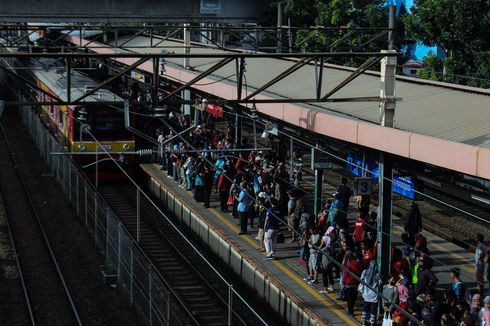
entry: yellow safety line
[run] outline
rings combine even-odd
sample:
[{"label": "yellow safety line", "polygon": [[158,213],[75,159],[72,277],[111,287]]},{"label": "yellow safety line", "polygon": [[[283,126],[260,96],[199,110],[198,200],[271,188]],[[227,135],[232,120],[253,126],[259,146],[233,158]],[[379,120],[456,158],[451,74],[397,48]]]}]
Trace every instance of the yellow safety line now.
[{"label": "yellow safety line", "polygon": [[[310,287],[306,286],[303,281],[298,276],[294,274],[283,264],[277,261],[273,261],[273,263],[301,286],[342,319],[350,325],[357,325],[344,311],[339,309],[330,303],[322,296]],[[234,232],[239,232],[239,228],[225,218],[214,209],[212,208],[208,208],[209,211],[218,218]],[[438,249],[446,252],[453,257],[470,262],[470,260],[460,254],[451,252],[442,246],[437,244],[432,243],[429,245],[435,247]],[[257,250],[258,247],[257,242],[248,237],[241,238]],[[465,265],[464,269],[469,272],[474,274],[475,270],[474,267],[469,267]],[[335,300],[335,296],[329,292],[328,296],[330,299]],[[400,231],[404,231],[402,226],[393,226]],[[192,191],[187,191],[188,194],[192,195]]]},{"label": "yellow safety line", "polygon": [[[444,247],[438,244],[434,243],[428,243],[428,245],[436,248],[447,253],[451,256],[467,262],[467,265],[466,265],[462,268],[470,273],[474,274],[476,271],[474,267],[468,266],[469,265],[471,265],[471,260],[470,260],[466,257],[460,254],[451,252],[451,251]],[[402,227],[400,226],[395,226],[395,228],[401,230],[400,234],[404,231]]]},{"label": "yellow safety line", "polygon": [[[345,311],[340,309],[326,300],[326,299],[315,290],[309,286],[305,285],[305,282],[296,275],[291,272],[288,268],[281,263],[276,261],[273,261],[277,266],[306,290],[317,299],[325,306],[343,320],[349,325],[359,325],[359,323],[346,314]],[[330,299],[335,300],[335,296],[329,293],[328,296]]]},{"label": "yellow safety line", "polygon": [[[305,284],[305,282],[292,272],[283,264],[277,261],[273,260],[272,262],[279,268],[317,299],[325,306],[343,320],[349,325],[358,325],[358,321],[355,321],[342,310],[337,307],[329,302],[321,295],[317,291],[310,287]],[[214,209],[212,208],[208,208],[209,211],[235,232],[239,232],[239,228],[225,218]],[[243,237],[241,238],[253,247],[253,248],[257,249],[259,244],[255,241],[248,237]],[[328,295],[330,299],[335,300],[335,296],[330,293]]]},{"label": "yellow safety line", "polygon": [[[449,250],[438,244],[431,244],[431,246],[433,246],[440,250],[448,252],[450,255],[456,258],[469,262],[470,260],[460,254],[451,252]],[[474,267],[471,267],[467,265],[463,265],[464,267],[462,268],[470,273],[475,274],[476,271]]]}]

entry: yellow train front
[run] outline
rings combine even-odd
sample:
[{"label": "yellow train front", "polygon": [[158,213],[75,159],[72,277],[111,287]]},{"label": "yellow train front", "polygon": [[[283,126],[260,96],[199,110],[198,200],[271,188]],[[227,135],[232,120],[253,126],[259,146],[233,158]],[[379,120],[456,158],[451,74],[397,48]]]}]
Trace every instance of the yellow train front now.
[{"label": "yellow train front", "polygon": [[[79,105],[43,105],[40,110],[42,120],[56,138],[62,149],[73,155],[73,159],[78,163],[84,173],[92,180],[115,180],[127,178],[125,174],[132,174],[136,164],[134,135],[125,128],[122,104],[110,104],[106,102],[117,102],[122,103],[123,99],[106,89],[101,89],[83,99]],[[45,93],[53,95],[63,101],[67,101],[67,80],[66,71],[52,62],[48,64],[37,62],[32,72],[38,86],[47,93],[37,92],[37,98],[38,102],[54,102],[55,100]],[[95,88],[98,83],[90,77],[73,70],[70,77],[71,88],[71,99],[74,100],[83,96]]]}]

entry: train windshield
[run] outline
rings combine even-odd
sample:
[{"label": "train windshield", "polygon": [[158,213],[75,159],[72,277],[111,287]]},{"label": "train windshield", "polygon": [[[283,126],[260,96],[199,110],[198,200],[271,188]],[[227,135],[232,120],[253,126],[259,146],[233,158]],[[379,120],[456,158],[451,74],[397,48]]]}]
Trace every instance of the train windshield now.
[{"label": "train windshield", "polygon": [[[86,117],[86,124],[90,125],[90,132],[99,140],[120,140],[131,139],[132,137],[131,133],[125,128],[124,121],[124,115],[123,111],[116,108],[108,107],[91,107],[89,106],[85,108],[87,112]],[[74,128],[79,131],[79,127],[77,123]],[[87,139],[87,135],[83,135],[82,138]]]}]

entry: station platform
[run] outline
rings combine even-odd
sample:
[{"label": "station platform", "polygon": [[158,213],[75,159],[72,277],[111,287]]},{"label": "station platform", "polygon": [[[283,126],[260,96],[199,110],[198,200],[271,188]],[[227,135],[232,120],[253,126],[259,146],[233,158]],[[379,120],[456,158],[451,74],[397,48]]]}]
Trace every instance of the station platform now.
[{"label": "station platform", "polygon": [[[249,229],[247,235],[238,235],[237,219],[227,213],[222,213],[219,209],[219,202],[217,194],[211,193],[211,208],[204,208],[203,204],[195,201],[191,193],[180,187],[156,164],[142,164],[141,168],[145,174],[144,184],[150,189],[153,195],[160,199],[161,204],[195,232],[245,283],[256,290],[258,296],[264,299],[282,316],[292,325],[359,325],[362,300],[358,298],[354,318],[347,313],[347,306],[345,302],[337,300],[338,284],[333,293],[323,294],[318,293],[322,288],[321,275],[318,284],[310,285],[303,280],[306,275],[306,266],[298,262],[299,250],[297,244],[287,244],[289,232],[285,231],[286,242],[278,245],[276,260],[264,260],[264,254],[258,251],[258,243],[256,239],[258,228]],[[423,234],[427,238],[430,254],[434,261],[434,271],[439,279],[438,287],[441,291],[451,283],[449,272],[452,267],[458,267],[462,270],[461,278],[469,288],[473,288],[475,271],[472,262],[473,254],[424,230]],[[404,220],[393,216],[393,245],[400,247]],[[313,182],[306,175],[301,185],[308,193],[312,193]],[[331,194],[336,190],[333,185],[323,184],[324,191]],[[355,218],[355,213],[348,213],[351,223]]]}]

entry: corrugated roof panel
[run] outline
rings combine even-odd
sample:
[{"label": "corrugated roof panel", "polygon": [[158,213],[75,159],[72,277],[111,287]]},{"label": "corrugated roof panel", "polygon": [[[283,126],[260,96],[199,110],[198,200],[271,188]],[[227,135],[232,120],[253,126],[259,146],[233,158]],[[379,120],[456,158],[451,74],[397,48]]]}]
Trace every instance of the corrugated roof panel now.
[{"label": "corrugated roof panel", "polygon": [[[481,147],[490,148],[490,96],[483,94],[452,89],[447,87],[423,84],[422,80],[418,83],[406,81],[398,78],[396,84],[396,96],[403,98],[397,105],[395,116],[395,127],[399,129]],[[316,96],[315,70],[314,65],[307,65],[268,89],[267,93],[286,98],[304,98]],[[257,88],[295,63],[291,61],[278,59],[262,59],[247,59],[246,81],[250,91]],[[379,124],[379,105],[375,103],[353,103],[331,103],[315,104],[314,107],[332,110],[353,117]],[[379,95],[380,80],[378,76],[369,74],[363,74],[336,93],[333,97],[348,97],[375,96]],[[322,95],[325,94],[352,73],[340,68],[324,68]],[[203,71],[220,60],[203,58],[196,59],[192,58],[191,65],[197,71]],[[220,78],[227,77],[236,73],[234,63],[221,68],[213,74]],[[149,37],[137,37],[127,43],[128,45],[149,46]],[[192,47],[191,53],[223,53],[222,49],[198,48]],[[147,48],[133,50],[137,52],[161,53],[161,49]],[[166,61],[179,65],[183,65],[183,59],[170,58]],[[165,41],[165,46],[182,46],[181,42]],[[184,53],[184,48],[166,48],[177,53]],[[232,76],[230,80],[234,81],[236,77]]]}]

